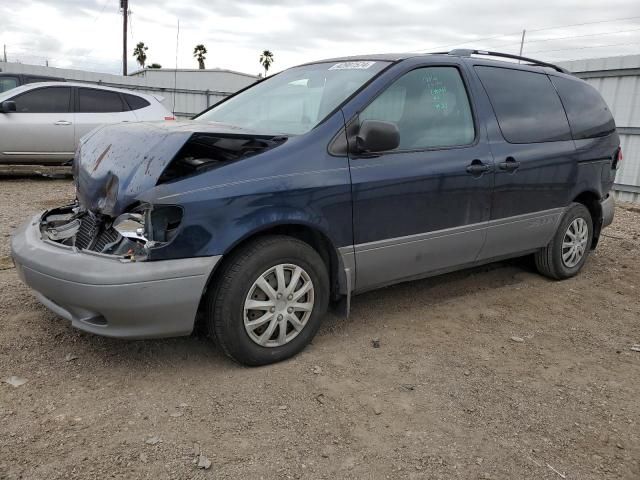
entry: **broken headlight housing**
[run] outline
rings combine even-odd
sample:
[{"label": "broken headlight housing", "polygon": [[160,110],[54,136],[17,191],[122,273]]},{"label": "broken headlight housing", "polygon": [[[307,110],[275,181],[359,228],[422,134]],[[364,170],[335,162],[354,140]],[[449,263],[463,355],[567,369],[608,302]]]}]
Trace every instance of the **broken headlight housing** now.
[{"label": "broken headlight housing", "polygon": [[87,211],[76,205],[56,209],[45,213],[41,220],[41,231],[44,239],[83,250],[104,254],[120,256],[125,259],[139,261],[147,259],[151,249],[165,245],[173,240],[177,234],[182,218],[183,212],[181,207],[170,205],[153,206],[148,204],[142,204],[114,218]]}]

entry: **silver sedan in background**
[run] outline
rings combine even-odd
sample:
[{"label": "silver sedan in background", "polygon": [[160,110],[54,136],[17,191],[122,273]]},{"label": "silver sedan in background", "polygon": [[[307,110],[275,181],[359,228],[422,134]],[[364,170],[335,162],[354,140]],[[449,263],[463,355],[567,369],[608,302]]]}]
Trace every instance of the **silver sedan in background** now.
[{"label": "silver sedan in background", "polygon": [[41,82],[21,86],[0,94],[0,164],[22,164],[55,165],[64,164],[72,160],[80,138],[99,125],[126,122],[174,120],[173,114],[166,109],[155,96],[131,91],[82,83]]}]

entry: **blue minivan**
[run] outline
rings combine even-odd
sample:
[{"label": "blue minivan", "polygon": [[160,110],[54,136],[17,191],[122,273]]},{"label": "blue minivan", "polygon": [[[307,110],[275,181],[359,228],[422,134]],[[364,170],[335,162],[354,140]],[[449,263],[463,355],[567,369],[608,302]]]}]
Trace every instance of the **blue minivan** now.
[{"label": "blue minivan", "polygon": [[259,365],[283,360],[302,350],[314,337],[329,306],[347,314],[351,295],[397,283],[532,253],[539,272],[553,279],[564,279],[579,273],[602,231],[613,220],[614,204],[610,191],[622,155],[613,117],[596,89],[553,64],[493,52],[458,50],[443,54],[375,55],[319,61],[291,68],[240,91],[187,122],[124,124],[101,127],[84,137],[76,153],[74,167],[77,198],[73,204],[40,213],[18,229],[12,240],[12,253],[20,276],[44,305],[82,330],[103,335],[132,338],[189,335],[200,317],[211,336],[226,354],[242,364]]}]

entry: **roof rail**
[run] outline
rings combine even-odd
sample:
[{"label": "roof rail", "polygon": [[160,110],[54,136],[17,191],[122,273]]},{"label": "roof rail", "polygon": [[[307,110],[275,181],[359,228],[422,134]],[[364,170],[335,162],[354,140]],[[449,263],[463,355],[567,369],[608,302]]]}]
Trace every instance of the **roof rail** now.
[{"label": "roof rail", "polygon": [[505,58],[524,61],[534,65],[537,65],[551,68],[562,73],[571,74],[568,70],[553,64],[541,61],[526,57],[504,53],[489,51],[469,49],[455,49],[447,52],[449,55],[470,57],[472,55],[478,55]]}]

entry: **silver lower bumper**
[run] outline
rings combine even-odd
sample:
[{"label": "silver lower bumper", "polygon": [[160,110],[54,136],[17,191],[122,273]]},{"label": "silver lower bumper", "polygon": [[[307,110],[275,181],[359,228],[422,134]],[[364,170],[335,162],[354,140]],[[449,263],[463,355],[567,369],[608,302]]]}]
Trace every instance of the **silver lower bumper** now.
[{"label": "silver lower bumper", "polygon": [[612,195],[608,194],[610,195],[601,202],[602,214],[603,223],[602,224],[602,228],[609,226],[612,222],[614,217],[615,207],[615,201]]},{"label": "silver lower bumper", "polygon": [[71,322],[74,327],[93,333],[111,337],[143,338],[188,335],[193,329],[196,314],[207,280],[221,256],[191,258],[153,262],[123,262],[118,258],[83,252],[41,239],[38,223],[39,215],[16,230],[11,242],[12,255],[19,275],[23,282],[33,289],[38,300],[55,313]]}]

